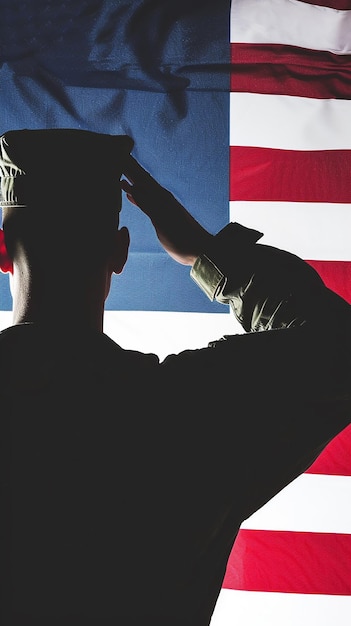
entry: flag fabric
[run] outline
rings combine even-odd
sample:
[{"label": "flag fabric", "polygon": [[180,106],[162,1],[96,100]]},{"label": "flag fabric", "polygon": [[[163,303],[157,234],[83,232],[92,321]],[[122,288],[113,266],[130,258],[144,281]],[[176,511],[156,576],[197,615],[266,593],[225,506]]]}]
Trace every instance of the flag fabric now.
[{"label": "flag fabric", "polygon": [[[19,6],[11,0],[0,0],[2,10],[0,60],[0,133],[10,129],[62,127],[77,128],[113,134],[128,133],[136,140],[133,155],[164,185],[212,232],[220,230],[229,220],[228,187],[230,45],[229,47],[230,0],[192,0],[168,0],[152,2],[148,0],[74,0],[69,3],[41,0]],[[238,328],[225,307],[209,301],[190,278],[188,268],[175,263],[161,248],[147,219],[124,198],[121,216],[122,223],[130,228],[131,242],[128,262],[122,275],[113,277],[112,289],[106,304],[105,331],[123,346],[158,353],[161,357],[184,348],[195,348]],[[12,303],[7,276],[0,275],[0,323],[5,327],[11,320]],[[57,220],[60,227],[64,222],[64,208]]]},{"label": "flag fabric", "polygon": [[[231,8],[230,179],[230,218],[265,232],[264,242],[286,249],[302,257],[315,267],[329,287],[351,302],[351,244],[350,240],[351,208],[350,166],[351,162],[351,3],[335,0],[313,2],[293,0],[233,0]],[[260,624],[299,626],[349,624],[351,603],[351,428],[347,428],[333,441],[307,471],[243,524],[231,554],[213,626],[237,624],[244,626]],[[325,323],[328,326],[328,312],[324,311]]]},{"label": "flag fabric", "polygon": [[[198,0],[83,0],[60,4],[51,0],[17,4],[10,0],[0,0],[2,15],[0,27],[0,134],[10,129],[68,127],[108,133],[131,134],[135,140],[134,156],[192,212],[214,234],[231,219],[265,232],[262,242],[290,250],[311,263],[329,286],[351,303],[350,188],[351,120],[351,3],[347,0]],[[312,467],[243,524],[231,555],[211,626],[282,626],[346,626],[350,623],[351,595],[351,429],[346,429],[328,446]],[[105,315],[105,332],[123,347],[158,353],[160,358],[183,349],[201,347],[223,335],[243,332],[225,306],[210,303],[189,278],[188,268],[176,264],[163,252],[147,219],[124,199],[121,220],[131,231],[131,252],[124,272],[113,281]],[[0,327],[11,325],[11,297],[7,275],[0,275]],[[64,233],[65,217],[63,205],[61,214],[53,217]]]}]

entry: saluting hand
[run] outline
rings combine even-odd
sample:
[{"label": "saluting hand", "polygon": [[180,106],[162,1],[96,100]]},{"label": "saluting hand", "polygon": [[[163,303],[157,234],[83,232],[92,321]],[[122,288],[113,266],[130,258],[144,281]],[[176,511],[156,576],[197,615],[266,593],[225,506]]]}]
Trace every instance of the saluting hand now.
[{"label": "saluting hand", "polygon": [[196,221],[191,215],[176,199],[171,193],[160,185],[134,158],[130,156],[124,173],[128,180],[121,180],[121,186],[130,201],[137,206],[150,218],[160,242],[169,255],[181,264],[193,265],[197,257],[208,248],[213,236]]}]

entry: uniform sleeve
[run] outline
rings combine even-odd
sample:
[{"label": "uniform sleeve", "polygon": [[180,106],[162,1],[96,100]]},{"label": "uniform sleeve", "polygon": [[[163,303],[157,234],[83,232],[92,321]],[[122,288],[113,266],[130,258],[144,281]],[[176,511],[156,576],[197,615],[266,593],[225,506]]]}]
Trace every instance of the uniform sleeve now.
[{"label": "uniform sleeve", "polygon": [[310,265],[295,255],[277,248],[257,243],[262,236],[260,232],[247,228],[237,223],[231,223],[214,237],[212,249],[198,257],[191,271],[191,276],[209,298],[230,306],[236,318],[247,332],[286,328],[303,325],[307,323],[319,328],[327,322],[333,322],[333,315],[338,323],[349,323],[350,307],[345,301],[327,288],[318,274]]}]

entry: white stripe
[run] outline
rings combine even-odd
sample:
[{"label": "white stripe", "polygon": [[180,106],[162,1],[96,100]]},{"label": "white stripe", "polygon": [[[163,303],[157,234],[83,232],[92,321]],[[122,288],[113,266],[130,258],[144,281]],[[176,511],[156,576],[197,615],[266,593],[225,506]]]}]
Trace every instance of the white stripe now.
[{"label": "white stripe", "polygon": [[339,99],[317,99],[280,95],[241,93],[231,92],[230,97],[230,146],[250,146],[297,150],[324,150],[351,149],[351,101]]},{"label": "white stripe", "polygon": [[305,532],[338,533],[351,534],[351,476],[338,476],[303,474],[297,478],[242,524],[242,528],[260,530],[271,530]]},{"label": "white stripe", "polygon": [[211,626],[350,626],[351,604],[351,596],[334,596],[313,594],[275,593],[241,591],[222,589],[211,622]]},{"label": "white stripe", "polygon": [[[170,353],[178,353],[182,350],[202,348],[207,346],[210,341],[219,339],[222,335],[227,334],[243,333],[243,330],[232,314],[228,313],[192,313],[125,311],[106,311],[104,315],[104,332],[124,348],[128,349],[157,354],[162,359]],[[0,331],[6,328],[12,324],[12,313],[7,311],[0,311]]]},{"label": "white stripe", "polygon": [[0,309],[0,331],[1,331],[8,327],[12,324],[12,312],[10,311],[1,311]]},{"label": "white stripe", "polygon": [[296,0],[233,0],[231,7],[231,33],[230,38],[232,43],[267,43],[291,45],[310,49],[328,51],[338,54],[350,54],[351,50],[350,34],[351,30],[351,11],[347,10],[343,11],[310,4]]},{"label": "white stripe", "polygon": [[273,202],[264,202],[236,201],[230,203],[230,220],[238,222],[248,227],[256,229],[264,233],[261,243],[274,246],[291,252],[306,260],[318,260],[351,261],[351,247],[350,243],[351,223],[350,204]]},{"label": "white stripe", "polygon": [[244,332],[231,313],[191,313],[139,311],[106,311],[104,318],[104,329],[107,334],[124,348],[133,349],[148,353],[156,353],[162,359],[169,354],[188,349],[194,349],[206,347],[210,341],[219,339],[223,334],[232,334]]}]

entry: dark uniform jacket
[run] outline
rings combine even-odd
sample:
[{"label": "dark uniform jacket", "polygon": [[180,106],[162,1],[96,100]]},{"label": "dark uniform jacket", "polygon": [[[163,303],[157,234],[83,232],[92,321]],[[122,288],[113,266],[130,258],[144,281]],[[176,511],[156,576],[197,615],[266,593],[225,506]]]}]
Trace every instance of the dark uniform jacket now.
[{"label": "dark uniform jacket", "polygon": [[211,298],[229,305],[247,332],[215,340],[207,347],[169,356],[161,363],[157,356],[123,349],[102,333],[27,324],[11,327],[0,334],[1,485],[1,597],[2,625],[69,626],[204,626],[209,624],[225,573],[226,563],[241,523],[309,466],[327,443],[350,422],[350,306],[326,288],[312,268],[293,255],[256,243],[260,234],[231,224],[216,237],[213,248],[197,259],[191,275]]}]

